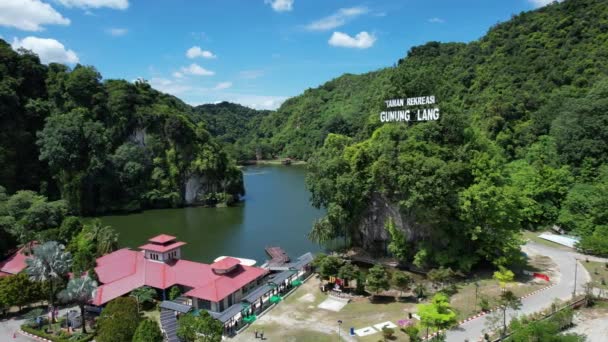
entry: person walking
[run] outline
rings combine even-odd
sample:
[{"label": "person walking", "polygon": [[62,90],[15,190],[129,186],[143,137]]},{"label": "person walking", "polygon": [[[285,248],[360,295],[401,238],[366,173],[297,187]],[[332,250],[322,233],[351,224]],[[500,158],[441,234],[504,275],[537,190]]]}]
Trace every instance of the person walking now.
[{"label": "person walking", "polygon": [[261,340],[264,340],[264,330],[261,330],[260,336]]},{"label": "person walking", "polygon": [[254,332],[255,332],[255,337],[257,340],[258,336],[258,331],[256,328]]}]

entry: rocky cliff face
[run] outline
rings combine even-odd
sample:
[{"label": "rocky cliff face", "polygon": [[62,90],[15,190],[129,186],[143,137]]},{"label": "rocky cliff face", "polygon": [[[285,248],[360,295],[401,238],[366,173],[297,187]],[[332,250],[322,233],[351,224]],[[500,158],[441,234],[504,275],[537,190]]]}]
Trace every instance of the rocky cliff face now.
[{"label": "rocky cliff face", "polygon": [[145,145],[146,136],[146,132],[145,128],[137,127],[132,133],[129,138],[129,141],[142,147],[146,146]]},{"label": "rocky cliff face", "polygon": [[429,228],[415,223],[415,219],[413,216],[404,214],[396,203],[392,203],[382,195],[378,193],[374,193],[369,206],[363,214],[361,219],[353,234],[353,242],[368,251],[380,253],[385,253],[387,244],[390,242],[390,236],[384,226],[391,217],[396,227],[403,231],[409,241],[415,241],[429,235]]},{"label": "rocky cliff face", "polygon": [[203,186],[206,182],[206,177],[199,175],[192,175],[186,180],[185,186],[184,201],[186,205],[192,205],[197,204],[197,199],[202,198],[205,194],[204,188]]}]

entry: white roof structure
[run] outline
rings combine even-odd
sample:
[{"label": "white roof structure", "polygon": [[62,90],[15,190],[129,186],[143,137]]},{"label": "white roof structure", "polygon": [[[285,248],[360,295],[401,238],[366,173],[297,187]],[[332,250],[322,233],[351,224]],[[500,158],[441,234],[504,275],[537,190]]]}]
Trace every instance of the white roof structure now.
[{"label": "white roof structure", "polygon": [[[254,266],[257,262],[256,260],[243,258],[231,257],[232,258],[239,260],[241,265],[250,266]],[[214,262],[218,262],[228,257],[226,256],[220,256],[214,260]]]},{"label": "white roof structure", "polygon": [[541,238],[558,244],[572,248],[574,248],[576,243],[578,243],[580,239],[576,237],[564,235],[558,235],[552,234],[544,233],[538,236]]}]

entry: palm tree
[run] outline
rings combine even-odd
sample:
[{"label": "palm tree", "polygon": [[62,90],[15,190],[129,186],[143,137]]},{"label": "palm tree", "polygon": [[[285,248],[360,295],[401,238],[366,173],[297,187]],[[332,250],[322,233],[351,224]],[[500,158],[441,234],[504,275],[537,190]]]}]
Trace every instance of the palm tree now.
[{"label": "palm tree", "polygon": [[130,296],[135,298],[137,302],[138,313],[139,311],[140,313],[140,307],[143,303],[148,302],[152,302],[154,299],[156,295],[156,291],[152,288],[147,286],[143,286],[132,291],[130,295]]},{"label": "palm tree", "polygon": [[83,277],[71,279],[68,283],[66,289],[62,290],[58,295],[58,297],[62,302],[69,303],[73,303],[78,305],[81,311],[82,327],[82,332],[86,334],[85,310],[84,306],[90,302],[93,298],[97,289],[97,282],[92,279],[87,275]]},{"label": "palm tree", "polygon": [[41,282],[48,282],[49,286],[49,305],[51,308],[51,322],[55,323],[55,317],[53,308],[55,301],[55,282],[63,276],[67,274],[71,267],[71,256],[69,252],[64,252],[65,247],[55,241],[50,241],[40,245],[33,247],[32,257],[26,260],[27,267],[26,272],[29,276],[31,280]]},{"label": "palm tree", "polygon": [[111,252],[117,249],[118,243],[118,233],[110,226],[103,226],[100,220],[93,220],[88,226],[88,238],[96,243],[96,256],[102,256]]}]

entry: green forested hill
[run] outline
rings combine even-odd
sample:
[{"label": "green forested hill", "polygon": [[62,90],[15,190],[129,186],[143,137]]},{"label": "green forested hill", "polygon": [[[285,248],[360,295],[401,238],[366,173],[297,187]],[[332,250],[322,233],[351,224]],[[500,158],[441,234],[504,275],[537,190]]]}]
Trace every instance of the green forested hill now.
[{"label": "green forested hill", "polygon": [[144,81],[132,83],[122,80],[102,80],[101,75],[92,67],[78,65],[72,69],[60,64],[42,65],[37,56],[26,51],[15,52],[5,41],[0,40],[0,163],[0,184],[9,194],[21,190],[34,190],[50,198],[66,200],[70,211],[79,214],[96,214],[112,211],[128,211],[142,208],[178,206],[190,203],[202,203],[229,202],[243,192],[242,175],[214,137],[205,129],[204,124],[194,122],[192,108],[176,98],[154,90]]},{"label": "green forested hill", "polygon": [[226,102],[222,102],[217,104],[207,104],[194,107],[193,110],[195,119],[204,122],[209,132],[214,136],[224,143],[224,147],[237,161],[242,162],[255,159],[256,155],[256,141],[254,132],[258,131],[261,121],[271,113],[269,110],[256,110],[237,104]]},{"label": "green forested hill", "polygon": [[[392,221],[407,238],[405,262],[413,262],[419,266],[450,265],[466,269],[483,260],[506,263],[518,254],[518,233],[522,228],[537,229],[556,224],[581,236],[581,248],[590,252],[608,255],[608,201],[600,195],[607,187],[608,163],[608,2],[599,0],[568,0],[514,16],[510,21],[494,26],[482,39],[466,44],[433,42],[412,49],[394,67],[359,76],[346,75],[288,101],[262,124],[261,129],[268,137],[265,142],[278,154],[300,158],[310,158],[309,184],[314,205],[327,207],[328,216],[316,223],[310,236],[321,241],[343,236],[370,249],[384,249],[391,239],[384,226]],[[385,108],[382,100],[435,94],[441,109],[441,118],[437,122],[380,124],[378,113]]]}]

